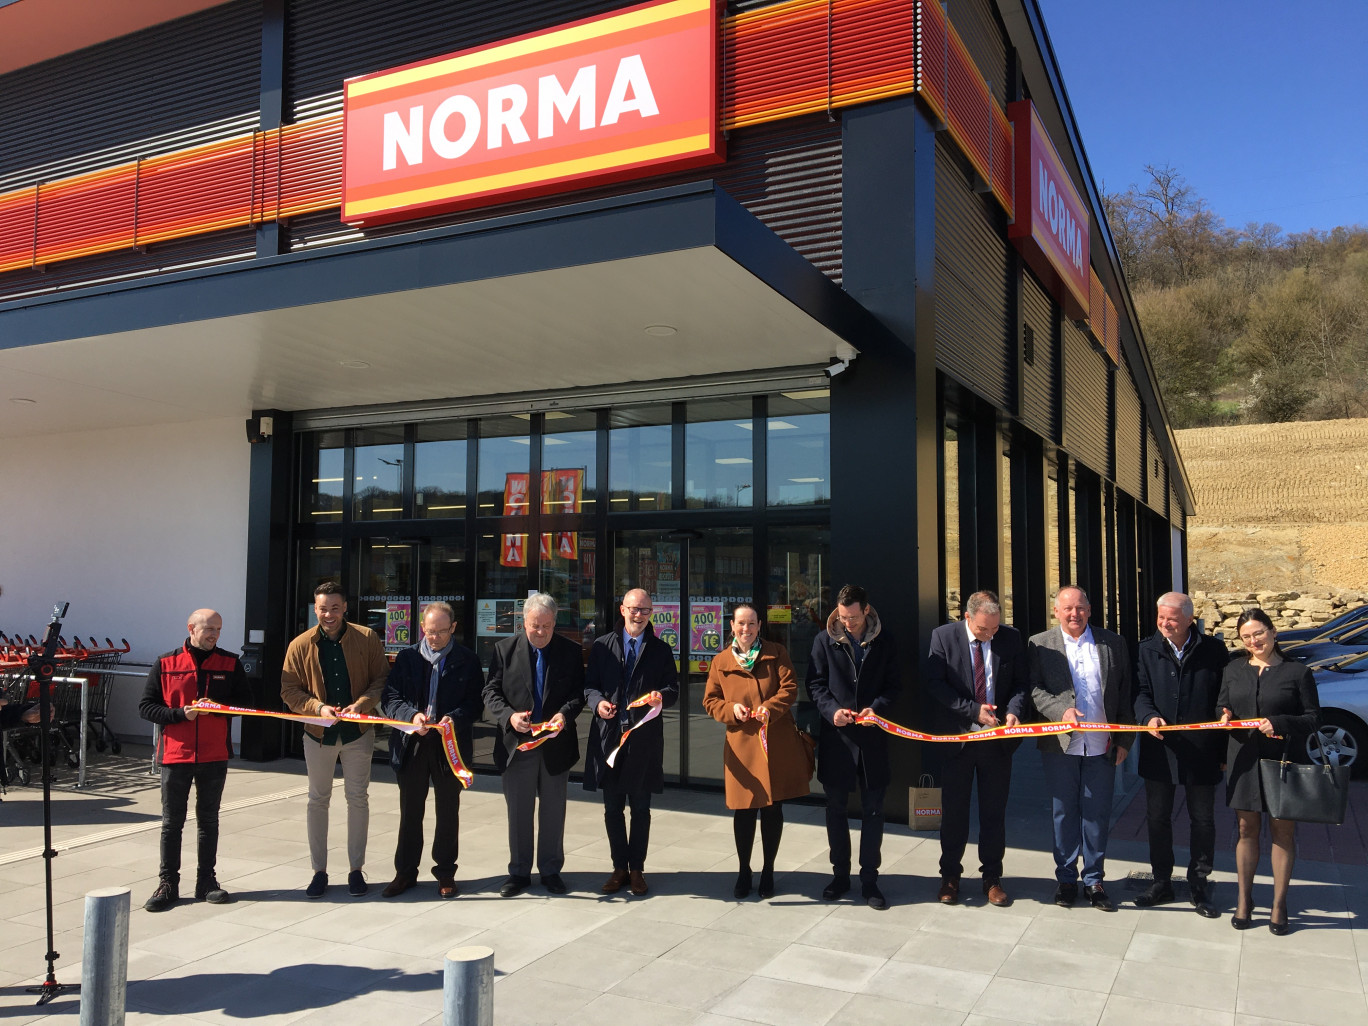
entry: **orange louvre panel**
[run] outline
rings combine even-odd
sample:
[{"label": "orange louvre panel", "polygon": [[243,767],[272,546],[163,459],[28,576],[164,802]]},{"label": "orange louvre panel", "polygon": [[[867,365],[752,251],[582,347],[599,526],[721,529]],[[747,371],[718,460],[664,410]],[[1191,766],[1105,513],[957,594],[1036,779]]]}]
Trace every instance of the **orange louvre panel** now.
[{"label": "orange louvre panel", "polygon": [[990,141],[991,146],[990,183],[993,193],[1009,217],[1015,217],[1014,191],[1015,187],[1013,154],[1014,136],[1013,127],[1005,112],[994,102],[991,106],[992,119]]},{"label": "orange louvre panel", "polygon": [[1104,293],[1105,325],[1104,348],[1114,364],[1120,365],[1119,317],[1115,306],[1109,296]]},{"label": "orange louvre panel", "polygon": [[35,213],[38,207],[38,187],[31,187],[0,195],[0,272],[32,266],[35,220]]},{"label": "orange louvre panel", "polygon": [[135,166],[123,165],[54,183],[42,189],[34,261],[39,264],[133,246],[133,239],[136,181]]},{"label": "orange louvre panel", "polygon": [[200,232],[215,231],[248,223],[252,190],[252,136],[245,136],[142,162],[140,184],[138,241],[150,244]]},{"label": "orange louvre panel", "polygon": [[949,23],[939,3],[918,0],[916,7],[917,43],[916,56],[916,78],[917,90],[941,122],[948,122],[949,74]]},{"label": "orange louvre panel", "polygon": [[279,136],[279,217],[284,218],[341,205],[342,123],[341,114],[285,127]]},{"label": "orange louvre panel", "polygon": [[730,18],[723,26],[723,127],[727,129],[828,109],[829,101],[829,0],[791,0],[787,3]]},{"label": "orange louvre panel", "polygon": [[1106,294],[1103,286],[1095,270],[1090,265],[1089,270],[1089,328],[1095,340],[1101,345],[1105,346],[1105,319],[1106,315],[1105,302]]}]

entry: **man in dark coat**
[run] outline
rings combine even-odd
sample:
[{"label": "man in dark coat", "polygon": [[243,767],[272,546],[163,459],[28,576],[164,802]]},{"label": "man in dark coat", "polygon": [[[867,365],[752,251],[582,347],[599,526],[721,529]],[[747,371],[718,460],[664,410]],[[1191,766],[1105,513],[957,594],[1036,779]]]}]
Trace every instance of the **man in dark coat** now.
[{"label": "man in dark coat", "polygon": [[[620,608],[622,628],[600,637],[591,648],[585,682],[585,698],[594,715],[586,755],[584,789],[603,791],[605,823],[614,870],[600,890],[609,895],[628,885],[632,894],[643,895],[649,890],[643,874],[651,821],[651,794],[663,792],[664,733],[660,710],[674,706],[679,691],[677,666],[669,645],[655,637],[650,621],[653,608],[649,592],[633,588],[624,595]],[[609,766],[608,760],[629,730],[630,735]],[[645,705],[629,710],[630,703],[643,696],[649,699]],[[631,828],[629,837],[625,809],[630,804]]]},{"label": "man in dark coat", "polygon": [[[1026,715],[1027,673],[1024,648],[1018,631],[1000,623],[1001,612],[996,594],[978,590],[966,602],[963,621],[939,626],[932,633],[926,690],[934,704],[936,733],[959,734],[1001,726],[1017,726]],[[991,740],[954,745],[947,742],[942,774],[941,883],[937,898],[948,905],[958,901],[963,857],[969,830],[971,793],[977,776],[979,804],[978,849],[984,894],[993,906],[1007,906],[1011,901],[1001,883],[1005,850],[1005,812],[1009,794],[1012,760],[1018,741]]]},{"label": "man in dark coat", "polygon": [[456,897],[457,889],[454,877],[457,868],[460,785],[446,754],[440,732],[428,725],[451,724],[462,759],[470,758],[474,722],[483,714],[483,674],[475,653],[454,641],[454,610],[445,602],[433,602],[424,609],[422,617],[423,641],[398,653],[382,694],[381,707],[386,718],[411,722],[419,729],[412,734],[393,729],[390,736],[390,757],[399,788],[400,820],[395,857],[396,877],[382,892],[385,897],[395,897],[416,885],[423,844],[423,823],[429,786],[435,793],[435,825],[432,854],[440,899]]},{"label": "man in dark coat", "polygon": [[890,777],[886,733],[875,727],[854,725],[858,715],[889,716],[900,687],[895,642],[869,602],[864,587],[848,585],[841,588],[825,629],[814,638],[805,685],[822,718],[818,747],[817,774],[826,794],[826,824],[834,877],[821,894],[825,900],[835,900],[850,890],[851,846],[848,818],[849,792],[859,787],[862,816],[859,860],[863,899],[872,907],[881,910],[888,906],[877,884],[884,824],[884,801]]},{"label": "man in dark coat", "polygon": [[[537,822],[536,860],[542,884],[550,894],[566,894],[566,886],[560,875],[564,862],[563,838],[568,776],[579,756],[575,718],[584,707],[584,664],[579,644],[554,633],[558,605],[551,596],[540,592],[527,598],[523,612],[523,633],[500,641],[492,652],[484,695],[485,706],[501,733],[493,755],[500,770],[508,814],[510,854],[509,875],[499,891],[502,897],[516,896],[529,886],[534,854],[533,813]],[[557,732],[527,751],[518,751],[521,744],[538,742],[532,728],[543,723],[557,725]]]},{"label": "man in dark coat", "polygon": [[[1203,917],[1214,918],[1219,914],[1209,900],[1208,880],[1213,864],[1215,844],[1214,801],[1216,787],[1221,781],[1226,739],[1222,731],[1161,732],[1140,736],[1139,773],[1146,783],[1148,833],[1153,882],[1134,902],[1145,908],[1175,900],[1170,878],[1174,865],[1172,818],[1177,785],[1184,786],[1190,827],[1190,856],[1188,875],[1191,902]],[[1170,724],[1209,722],[1221,718],[1218,697],[1229,654],[1221,640],[1197,632],[1192,601],[1185,593],[1168,592],[1157,600],[1157,633],[1139,645],[1134,710],[1137,723],[1153,728]]]}]

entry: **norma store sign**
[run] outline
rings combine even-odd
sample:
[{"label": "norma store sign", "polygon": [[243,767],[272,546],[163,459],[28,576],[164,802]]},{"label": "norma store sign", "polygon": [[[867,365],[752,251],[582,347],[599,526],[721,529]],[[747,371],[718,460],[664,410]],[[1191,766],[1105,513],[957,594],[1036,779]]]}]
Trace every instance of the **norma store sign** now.
[{"label": "norma store sign", "polygon": [[610,14],[348,81],[344,101],[343,221],[368,224],[414,217],[720,161],[723,157],[718,110],[718,34],[720,20],[716,0],[659,0]]},{"label": "norma store sign", "polygon": [[1016,216],[1007,233],[1027,262],[1072,318],[1088,318],[1090,305],[1090,217],[1030,100],[1009,103],[1008,115],[1014,127],[1015,193]]}]

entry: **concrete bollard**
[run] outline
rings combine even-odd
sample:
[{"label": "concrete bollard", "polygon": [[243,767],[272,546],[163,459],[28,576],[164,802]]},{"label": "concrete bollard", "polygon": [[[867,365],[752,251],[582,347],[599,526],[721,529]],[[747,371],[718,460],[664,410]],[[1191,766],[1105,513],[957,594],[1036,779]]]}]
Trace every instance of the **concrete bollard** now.
[{"label": "concrete bollard", "polygon": [[92,891],[86,894],[79,1026],[123,1026],[125,1019],[130,905],[130,889],[114,887]]},{"label": "concrete bollard", "polygon": [[493,1026],[493,1008],[494,954],[492,948],[484,946],[466,946],[450,950],[445,958],[443,1026]]}]

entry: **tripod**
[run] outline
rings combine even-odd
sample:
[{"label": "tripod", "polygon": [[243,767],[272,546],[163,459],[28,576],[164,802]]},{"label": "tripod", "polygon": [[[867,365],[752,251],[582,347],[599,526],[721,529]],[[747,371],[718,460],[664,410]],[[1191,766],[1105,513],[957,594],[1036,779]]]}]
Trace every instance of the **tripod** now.
[{"label": "tripod", "polygon": [[27,988],[28,993],[39,994],[37,1005],[44,1005],[63,993],[79,992],[79,984],[59,984],[55,976],[54,963],[61,955],[54,950],[52,870],[52,861],[58,854],[52,847],[51,824],[51,769],[49,739],[52,722],[51,684],[55,671],[55,657],[63,621],[70,604],[63,602],[54,607],[53,617],[44,636],[41,652],[30,655],[28,663],[38,687],[40,714],[40,755],[43,779],[44,839],[43,854],[46,880],[47,964],[46,978],[40,986]]}]

